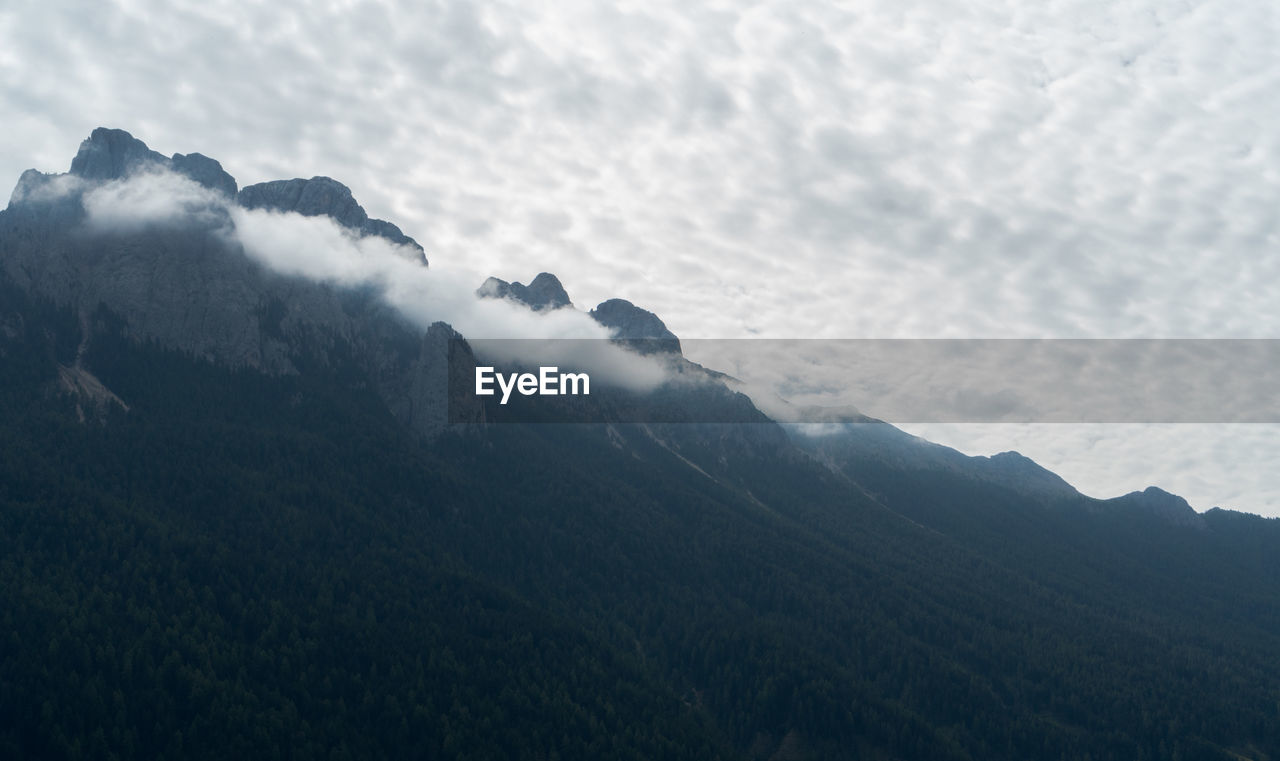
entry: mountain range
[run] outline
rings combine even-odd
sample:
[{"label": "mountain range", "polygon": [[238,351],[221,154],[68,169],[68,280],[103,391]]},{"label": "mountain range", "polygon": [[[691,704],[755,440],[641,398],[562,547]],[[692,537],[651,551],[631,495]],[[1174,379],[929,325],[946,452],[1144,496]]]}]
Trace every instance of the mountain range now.
[{"label": "mountain range", "polygon": [[[1220,508],[1202,514],[1155,486],[1111,500],[1093,499],[1019,453],[972,458],[870,419],[847,415],[818,432],[768,418],[726,376],[683,359],[679,340],[654,313],[617,298],[584,314],[640,353],[664,355],[699,384],[673,383],[627,402],[665,411],[665,422],[503,423],[500,409],[450,392],[451,376],[476,365],[467,338],[446,323],[416,321],[375,288],[273,269],[228,232],[243,211],[330,221],[346,240],[395,252],[404,267],[429,267],[424,249],[393,223],[370,218],[347,187],[325,176],[239,186],[218,162],[196,153],[163,156],[122,130],[96,129],[63,174],[23,173],[0,220],[0,413],[0,753],[11,758],[281,757],[285,758],[1266,759],[1280,756],[1280,525]],[[542,272],[527,285],[490,277],[474,296],[509,302],[531,320],[576,307],[556,276]],[[169,215],[128,183],[152,177]],[[101,204],[114,200],[148,215],[104,218]],[[714,407],[735,423],[680,423]]]}]

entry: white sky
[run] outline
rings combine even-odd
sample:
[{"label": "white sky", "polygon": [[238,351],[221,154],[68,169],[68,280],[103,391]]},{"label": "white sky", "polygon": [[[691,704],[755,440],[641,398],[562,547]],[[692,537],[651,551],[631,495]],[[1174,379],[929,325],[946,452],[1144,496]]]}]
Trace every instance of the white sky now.
[{"label": "white sky", "polygon": [[[1086,2],[863,0],[855,2],[360,2],[292,3],[11,0],[0,7],[0,110],[5,124],[0,182],[14,182],[26,167],[61,172],[93,126],[121,127],[163,153],[200,152],[218,159],[242,183],[323,173],[347,183],[371,215],[392,220],[425,246],[432,265],[478,285],[488,274],[525,282],[544,269],[556,273],[583,309],[615,295],[652,309],[681,337],[1280,337],[1280,10],[1257,0]],[[1156,484],[1183,494],[1200,510],[1216,505],[1280,515],[1280,477],[1271,476],[1280,437],[1267,427],[1052,427],[1039,432],[961,427],[932,436],[978,454],[1016,447],[1099,497]]]}]

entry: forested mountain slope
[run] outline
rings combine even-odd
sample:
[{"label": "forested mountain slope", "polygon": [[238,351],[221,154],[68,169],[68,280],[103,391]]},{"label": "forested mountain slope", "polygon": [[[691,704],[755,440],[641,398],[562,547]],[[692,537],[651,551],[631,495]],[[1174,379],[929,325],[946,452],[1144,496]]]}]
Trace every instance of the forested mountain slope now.
[{"label": "forested mountain slope", "polygon": [[[1190,522],[1171,520],[1159,494],[1105,502],[1084,498],[1023,462],[1006,457],[994,464],[916,445],[890,426],[853,426],[827,437],[807,437],[767,421],[733,425],[438,425],[429,437],[398,404],[437,387],[394,382],[432,367],[421,336],[362,294],[261,279],[228,288],[272,282],[267,300],[303,293],[309,306],[281,305],[298,320],[281,324],[262,311],[248,345],[270,362],[236,362],[137,327],[152,314],[145,303],[132,315],[0,273],[0,717],[0,755],[13,758],[505,758],[1262,759],[1280,756],[1280,536],[1277,522],[1218,510]],[[307,328],[307,314],[322,314],[329,332]],[[59,254],[83,257],[98,249],[82,243]]]}]

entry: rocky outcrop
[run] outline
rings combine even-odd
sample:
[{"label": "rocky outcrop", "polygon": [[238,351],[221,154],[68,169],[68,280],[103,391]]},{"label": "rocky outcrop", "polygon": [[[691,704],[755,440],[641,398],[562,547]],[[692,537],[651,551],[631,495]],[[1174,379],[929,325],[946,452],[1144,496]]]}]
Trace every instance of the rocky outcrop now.
[{"label": "rocky outcrop", "polygon": [[237,184],[234,178],[224,170],[219,162],[198,153],[190,154],[174,154],[171,160],[171,166],[173,170],[188,177],[203,186],[219,192],[233,199],[237,193]]},{"label": "rocky outcrop", "polygon": [[621,299],[610,299],[600,304],[588,314],[598,323],[610,329],[614,338],[625,342],[633,348],[643,353],[681,353],[680,342],[676,335],[670,331],[656,314],[638,307],[628,301]]},{"label": "rocky outcrop", "polygon": [[518,282],[510,283],[495,277],[488,278],[475,293],[482,298],[506,298],[525,305],[535,311],[552,310],[573,306],[569,297],[556,275],[544,272],[537,275],[528,286]]},{"label": "rocky outcrop", "polygon": [[237,198],[238,204],[247,209],[265,209],[283,212],[293,212],[306,216],[327,216],[343,226],[361,235],[382,237],[394,243],[415,249],[420,255],[424,266],[428,263],[421,246],[392,223],[370,218],[364,209],[354,198],[348,187],[330,178],[321,176],[308,179],[277,180],[248,186],[239,191]]},{"label": "rocky outcrop", "polygon": [[122,178],[133,172],[150,165],[167,167],[170,160],[163,155],[149,149],[142,141],[135,138],[126,131],[117,129],[97,128],[81,145],[71,164],[70,173],[87,180],[110,180]]},{"label": "rocky outcrop", "polygon": [[179,173],[206,187],[232,197],[236,194],[236,182],[217,161],[197,153],[167,157],[148,148],[145,144],[124,130],[97,128],[81,145],[71,164],[70,175],[88,181],[107,181],[125,178],[131,174],[153,168],[166,169]]}]

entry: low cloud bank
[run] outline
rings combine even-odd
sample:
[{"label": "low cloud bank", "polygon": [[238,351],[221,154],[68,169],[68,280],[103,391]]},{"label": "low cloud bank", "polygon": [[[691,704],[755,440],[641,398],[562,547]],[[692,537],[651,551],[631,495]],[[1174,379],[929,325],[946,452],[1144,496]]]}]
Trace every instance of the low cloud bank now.
[{"label": "low cloud bank", "polygon": [[[221,224],[227,219],[227,202],[225,198],[179,174],[157,168],[139,172],[126,179],[112,181],[89,187],[81,197],[90,230],[97,232],[131,232],[157,225],[198,224],[204,226]],[[83,187],[83,181],[72,183],[63,181],[59,184],[67,193]]]},{"label": "low cloud bank", "polygon": [[[651,390],[667,378],[660,360],[642,357],[607,342],[611,332],[580,311],[570,309],[536,312],[509,300],[476,297],[476,283],[466,280],[464,275],[423,267],[418,252],[378,236],[361,236],[328,217],[243,208],[224,195],[204,187],[182,175],[158,167],[87,189],[81,197],[91,232],[132,232],[151,226],[195,225],[213,228],[228,244],[241,247],[247,255],[278,273],[346,287],[374,287],[392,307],[424,330],[435,321],[448,323],[469,339],[524,339],[487,343],[489,353],[508,347],[544,346],[551,354],[499,356],[495,359],[536,365],[560,365],[590,371],[595,381],[639,391]],[[82,187],[62,182],[44,191],[69,195]],[[561,340],[531,343],[528,339],[598,339],[577,342]]]}]

